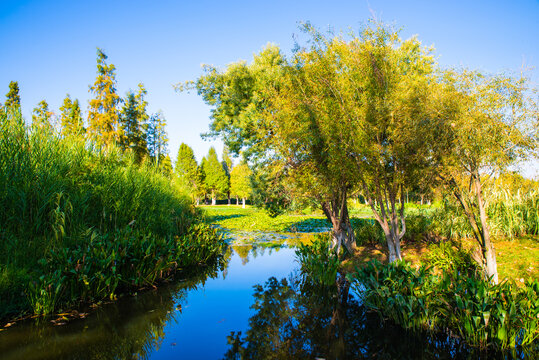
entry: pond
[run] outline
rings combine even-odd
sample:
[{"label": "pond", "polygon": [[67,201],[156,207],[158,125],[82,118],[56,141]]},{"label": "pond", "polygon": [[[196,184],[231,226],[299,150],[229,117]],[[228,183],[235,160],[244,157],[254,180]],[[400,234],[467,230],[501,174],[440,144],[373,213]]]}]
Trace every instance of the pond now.
[{"label": "pond", "polygon": [[314,284],[301,276],[293,247],[301,238],[275,234],[244,234],[229,237],[232,245],[221,263],[202,272],[171,283],[88,310],[86,317],[65,321],[61,319],[52,324],[51,319],[30,320],[18,323],[0,333],[0,359],[244,359],[274,358],[279,359],[345,359],[349,358],[412,359],[492,358],[492,354],[474,353],[451,338],[412,335],[380,319],[378,315],[365,310],[344,283],[323,287]]}]

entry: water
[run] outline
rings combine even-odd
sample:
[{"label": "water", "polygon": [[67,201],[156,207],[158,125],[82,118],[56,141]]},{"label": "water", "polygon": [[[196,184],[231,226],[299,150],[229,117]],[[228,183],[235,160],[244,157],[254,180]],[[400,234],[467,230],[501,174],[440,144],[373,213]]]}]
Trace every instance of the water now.
[{"label": "water", "polygon": [[124,297],[115,302],[89,310],[85,319],[73,319],[60,326],[52,324],[49,319],[21,322],[0,333],[0,359],[240,359],[310,359],[319,358],[332,359],[365,358],[394,359],[511,358],[510,354],[484,354],[471,351],[452,338],[412,335],[380,319],[378,315],[367,311],[352,295],[348,296],[349,288],[343,283],[321,288],[299,275],[294,248],[285,246],[302,240],[274,234],[243,235],[232,237],[237,245],[231,247],[220,266],[206,268],[203,272],[137,295]]}]

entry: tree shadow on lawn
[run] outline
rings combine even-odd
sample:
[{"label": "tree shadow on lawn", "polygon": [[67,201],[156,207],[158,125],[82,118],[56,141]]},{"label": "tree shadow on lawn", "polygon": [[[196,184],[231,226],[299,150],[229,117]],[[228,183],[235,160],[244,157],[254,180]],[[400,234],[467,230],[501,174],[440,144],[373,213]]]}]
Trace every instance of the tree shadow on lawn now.
[{"label": "tree shadow on lawn", "polygon": [[295,222],[289,225],[286,230],[288,232],[304,232],[308,233],[319,232],[326,232],[331,230],[331,223],[327,219],[323,218],[309,218],[299,221]]}]

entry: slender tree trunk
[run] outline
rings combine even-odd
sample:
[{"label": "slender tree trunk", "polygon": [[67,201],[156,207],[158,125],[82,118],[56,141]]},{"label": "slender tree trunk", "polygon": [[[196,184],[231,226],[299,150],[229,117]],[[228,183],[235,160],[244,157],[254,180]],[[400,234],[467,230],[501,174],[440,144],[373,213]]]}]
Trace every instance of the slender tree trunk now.
[{"label": "slender tree trunk", "polygon": [[239,205],[239,198],[240,197],[236,196],[236,205]]},{"label": "slender tree trunk", "polygon": [[483,198],[481,182],[480,181],[479,174],[476,174],[475,179],[477,201],[480,214],[480,218],[482,230],[482,252],[483,256],[486,275],[496,284],[498,283],[498,276],[496,259],[495,250],[491,241],[490,232],[489,226],[487,220],[487,216],[484,202]]},{"label": "slender tree trunk", "polygon": [[228,194],[228,206],[232,205],[231,204],[231,201],[230,192]]},{"label": "slender tree trunk", "polygon": [[242,208],[245,208],[246,206],[246,199],[244,198],[242,198]]},{"label": "slender tree trunk", "polygon": [[212,197],[212,203],[210,204],[215,205],[216,205],[216,198],[214,197]]},{"label": "slender tree trunk", "polygon": [[[372,210],[375,218],[378,222],[383,230],[387,245],[388,251],[388,261],[391,263],[397,260],[402,260],[402,255],[400,242],[406,232],[406,228],[404,212],[405,208],[404,193],[401,186],[399,201],[399,209],[395,206],[397,195],[396,191],[391,192],[387,190],[384,195],[379,184],[375,184],[376,190],[374,191],[369,190],[368,186],[363,182],[364,191]],[[374,192],[375,198],[372,195]],[[400,230],[399,228],[400,221]]]}]

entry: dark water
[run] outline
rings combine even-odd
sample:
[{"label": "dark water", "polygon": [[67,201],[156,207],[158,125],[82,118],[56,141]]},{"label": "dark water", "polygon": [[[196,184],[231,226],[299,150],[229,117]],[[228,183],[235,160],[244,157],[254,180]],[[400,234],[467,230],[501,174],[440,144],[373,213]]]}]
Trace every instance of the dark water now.
[{"label": "dark water", "polygon": [[285,246],[283,239],[274,239],[272,243],[264,244],[259,237],[250,243],[244,238],[241,246],[232,246],[221,264],[206,268],[202,272],[151,291],[123,298],[90,311],[86,318],[72,320],[61,326],[56,326],[46,320],[19,323],[0,333],[0,359],[275,359],[360,359],[364,358],[393,359],[511,358],[515,356],[525,358],[527,354],[488,354],[470,351],[453,339],[445,337],[414,336],[381,320],[378,315],[366,311],[354,297],[345,282],[323,287],[313,284],[299,273],[294,248]]}]

